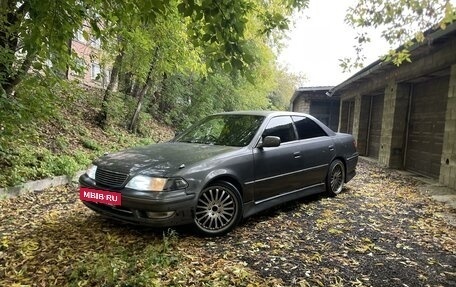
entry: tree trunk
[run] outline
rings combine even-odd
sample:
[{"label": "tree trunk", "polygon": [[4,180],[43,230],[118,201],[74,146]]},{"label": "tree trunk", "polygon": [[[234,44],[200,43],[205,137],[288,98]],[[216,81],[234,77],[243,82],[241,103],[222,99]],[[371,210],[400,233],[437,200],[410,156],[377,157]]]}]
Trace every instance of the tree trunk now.
[{"label": "tree trunk", "polygon": [[131,97],[135,97],[139,94],[140,88],[140,84],[136,82],[134,82],[130,92]]},{"label": "tree trunk", "polygon": [[108,104],[111,98],[115,85],[116,85],[120,69],[122,64],[124,52],[122,48],[119,53],[116,57],[112,67],[111,76],[110,80],[104,94],[102,103],[102,107],[99,116],[99,124],[102,129],[106,129],[108,121]]},{"label": "tree trunk", "polygon": [[3,85],[3,88],[7,95],[10,96],[13,94],[14,89],[22,80],[24,76],[30,68],[33,61],[35,57],[35,53],[30,53],[26,55],[26,57],[22,63],[21,67],[17,70],[15,74],[13,75],[8,76],[8,77]]},{"label": "tree trunk", "polygon": [[130,122],[129,129],[129,131],[135,133],[137,129],[137,122],[142,105],[144,97],[152,85],[153,81],[152,77],[152,73],[155,65],[155,63],[151,63],[153,64],[151,65],[148,73],[146,82],[139,91],[137,95],[133,95],[134,97],[138,99],[137,107],[136,108],[132,118]]},{"label": "tree trunk", "polygon": [[[71,58],[72,50],[72,39],[70,38],[67,43],[68,53]],[[69,80],[70,70],[70,66],[68,63],[66,66],[65,77],[65,79]]]},{"label": "tree trunk", "polygon": [[125,95],[131,95],[133,86],[133,74],[130,72],[124,73],[126,72],[122,72],[119,76],[119,86],[120,84],[119,91],[121,92]]},{"label": "tree trunk", "polygon": [[130,122],[129,129],[129,131],[135,133],[137,129],[137,121],[139,116],[143,101],[144,97],[149,89],[151,88],[154,80],[153,73],[158,60],[159,47],[156,47],[154,53],[146,79],[146,81],[143,86],[139,89],[134,88],[137,92],[133,94],[133,97],[137,98],[138,100],[137,106]]},{"label": "tree trunk", "polygon": [[136,133],[137,129],[137,122],[142,105],[142,101],[140,100],[138,100],[138,103],[134,113],[130,122],[129,131],[133,133]]}]

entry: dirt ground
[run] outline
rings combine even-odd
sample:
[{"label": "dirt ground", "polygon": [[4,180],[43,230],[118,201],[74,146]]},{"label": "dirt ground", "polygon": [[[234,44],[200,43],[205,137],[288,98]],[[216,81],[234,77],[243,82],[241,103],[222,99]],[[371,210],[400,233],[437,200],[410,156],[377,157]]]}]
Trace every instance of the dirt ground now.
[{"label": "dirt ground", "polygon": [[456,286],[456,228],[445,221],[445,214],[455,215],[456,211],[450,206],[433,200],[422,192],[423,183],[393,170],[382,168],[361,159],[358,168],[358,175],[346,185],[344,192],[335,198],[315,196],[278,207],[248,219],[225,237],[207,238],[197,235],[191,226],[162,230],[130,226],[106,220],[84,207],[78,199],[77,187],[66,186],[28,194],[15,198],[0,201],[0,286],[256,286]]}]

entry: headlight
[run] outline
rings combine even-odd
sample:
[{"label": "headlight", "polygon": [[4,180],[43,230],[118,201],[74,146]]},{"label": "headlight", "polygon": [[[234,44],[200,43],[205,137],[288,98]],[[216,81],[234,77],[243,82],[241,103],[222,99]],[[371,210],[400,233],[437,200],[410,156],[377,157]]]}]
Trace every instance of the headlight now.
[{"label": "headlight", "polygon": [[168,191],[182,189],[186,188],[188,185],[184,179],[180,178],[163,178],[151,177],[140,175],[134,177],[130,180],[126,186],[128,188],[145,191],[156,191],[154,192]]},{"label": "headlight", "polygon": [[88,177],[94,180],[95,180],[95,178],[97,167],[96,165],[92,165],[87,169],[86,173]]},{"label": "headlight", "polygon": [[169,191],[173,190],[177,190],[184,189],[188,187],[188,183],[182,178],[169,178],[165,187],[165,190],[169,190]]}]

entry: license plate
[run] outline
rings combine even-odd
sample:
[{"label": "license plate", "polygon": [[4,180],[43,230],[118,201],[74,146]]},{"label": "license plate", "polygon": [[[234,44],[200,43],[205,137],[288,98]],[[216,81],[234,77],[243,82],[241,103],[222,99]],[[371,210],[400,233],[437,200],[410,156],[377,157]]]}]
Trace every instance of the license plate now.
[{"label": "license plate", "polygon": [[121,193],[95,189],[92,188],[80,187],[80,200],[93,202],[107,204],[109,205],[120,206],[122,197],[121,198]]}]

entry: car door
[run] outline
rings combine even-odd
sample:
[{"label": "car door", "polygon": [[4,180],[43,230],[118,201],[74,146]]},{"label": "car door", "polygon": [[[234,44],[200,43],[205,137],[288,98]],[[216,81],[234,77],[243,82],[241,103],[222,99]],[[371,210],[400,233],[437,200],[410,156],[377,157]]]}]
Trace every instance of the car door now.
[{"label": "car door", "polygon": [[254,153],[254,163],[255,185],[254,190],[255,202],[259,202],[278,195],[282,193],[294,190],[300,185],[300,180],[296,174],[300,166],[300,149],[295,130],[290,116],[279,116],[271,119],[263,132],[262,137],[271,136],[278,136],[281,140],[280,146],[276,147],[255,148]]},{"label": "car door", "polygon": [[301,188],[312,186],[317,184],[324,183],[329,165],[335,154],[335,149],[333,141],[327,134],[315,121],[308,117],[300,116],[292,116],[292,118],[297,130],[299,139],[299,144],[298,151],[301,156],[299,159],[301,186]]}]

